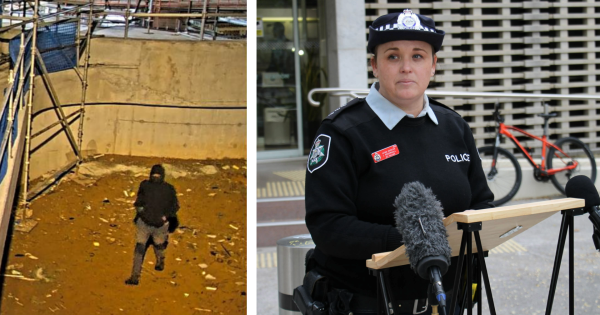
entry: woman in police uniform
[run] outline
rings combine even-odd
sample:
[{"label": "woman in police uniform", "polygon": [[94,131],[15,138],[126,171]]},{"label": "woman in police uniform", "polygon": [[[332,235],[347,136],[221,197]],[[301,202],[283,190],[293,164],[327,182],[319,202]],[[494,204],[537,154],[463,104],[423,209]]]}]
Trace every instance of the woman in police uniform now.
[{"label": "woman in police uniform", "polygon": [[[433,19],[405,10],[401,12],[384,15],[375,20],[369,31],[368,49],[373,55],[371,62],[374,76],[378,79],[365,99],[356,99],[331,114],[323,121],[309,154],[306,177],[306,223],[316,245],[311,261],[319,273],[327,277],[330,286],[335,289],[328,298],[340,314],[374,314],[376,310],[377,279],[368,273],[365,262],[372,254],[393,250],[402,245],[402,237],[394,225],[394,201],[405,183],[419,181],[432,190],[444,208],[445,216],[469,209],[482,209],[492,207],[493,195],[487,185],[471,130],[466,122],[453,110],[428,97],[424,92],[435,72],[437,57],[445,32],[436,29]],[[392,292],[401,314],[430,314],[431,308],[425,306],[428,283],[413,272],[408,265],[390,269],[390,282],[394,287]],[[453,288],[456,260],[444,277],[444,288]]]}]

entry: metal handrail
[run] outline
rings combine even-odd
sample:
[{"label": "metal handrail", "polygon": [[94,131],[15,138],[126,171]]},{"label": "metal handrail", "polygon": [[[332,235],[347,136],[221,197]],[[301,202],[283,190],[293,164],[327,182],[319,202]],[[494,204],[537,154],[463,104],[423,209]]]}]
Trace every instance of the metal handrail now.
[{"label": "metal handrail", "polygon": [[[471,97],[507,98],[543,99],[583,100],[600,100],[600,95],[592,95],[578,94],[574,95],[554,94],[505,93],[489,92],[470,92],[458,91],[426,90],[425,94],[432,96]],[[337,87],[335,88],[316,88],[309,91],[308,96],[308,100],[311,105],[317,107],[321,103],[313,99],[313,94],[320,93],[330,94],[334,96],[350,96],[357,97],[360,95],[367,95],[369,91],[368,89],[350,89]]]},{"label": "metal handrail", "polygon": [[[13,113],[7,112],[7,118],[9,122],[6,126],[6,128],[0,142],[0,166],[4,161],[4,153],[8,150],[10,135],[13,131],[14,121],[17,116],[17,112],[16,109]],[[19,81],[17,77],[23,71],[28,71],[30,66],[31,65],[22,65],[21,61],[25,58],[25,49],[20,49],[19,54],[15,63],[16,67],[14,69],[11,79],[12,83],[8,86],[7,91],[13,91],[15,84]],[[4,98],[3,102],[0,106],[0,113],[4,112],[9,105],[11,98],[15,100],[22,97],[23,89],[23,82],[21,82],[15,96],[12,92],[7,92]],[[32,37],[32,32],[27,36],[22,47],[26,47],[29,43]],[[13,117],[8,117],[8,115],[13,115]]]},{"label": "metal handrail", "polygon": [[[79,9],[87,7],[92,5],[88,3],[89,4],[84,4],[75,6],[71,8],[62,9],[59,11],[42,16],[37,18],[29,17],[15,17],[4,15],[0,15],[0,19],[15,19],[24,20],[21,22],[1,27],[0,28],[0,33],[4,32],[17,27],[21,27],[26,24],[33,23],[46,20],[60,15],[78,11]],[[48,24],[55,23],[56,22],[51,22]]]}]

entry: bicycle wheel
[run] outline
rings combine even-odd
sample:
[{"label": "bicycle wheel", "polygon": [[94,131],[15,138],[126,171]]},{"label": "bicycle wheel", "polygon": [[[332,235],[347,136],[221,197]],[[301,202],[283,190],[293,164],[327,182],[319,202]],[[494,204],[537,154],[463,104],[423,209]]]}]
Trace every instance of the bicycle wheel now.
[{"label": "bicycle wheel", "polygon": [[479,154],[482,160],[483,171],[487,179],[488,186],[494,194],[495,200],[493,203],[496,206],[502,205],[512,199],[516,194],[520,187],[522,179],[522,174],[520,166],[514,155],[507,150],[502,148],[497,148],[498,152],[495,168],[492,168],[493,152],[494,147],[491,146],[478,148]]},{"label": "bicycle wheel", "polygon": [[574,160],[578,162],[578,166],[574,169],[560,172],[550,176],[552,182],[557,189],[563,194],[565,194],[565,186],[569,179],[578,175],[584,175],[590,178],[593,183],[595,182],[597,170],[594,156],[587,146],[583,142],[576,138],[570,137],[558,139],[554,144],[555,145],[565,152],[566,156],[559,151],[551,147],[548,152],[547,161],[547,169],[553,169],[562,168],[573,164]]}]

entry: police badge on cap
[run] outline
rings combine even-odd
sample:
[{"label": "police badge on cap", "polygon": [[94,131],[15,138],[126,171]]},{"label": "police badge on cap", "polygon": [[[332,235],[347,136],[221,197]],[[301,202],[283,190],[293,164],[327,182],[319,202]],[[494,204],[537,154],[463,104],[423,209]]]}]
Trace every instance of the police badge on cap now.
[{"label": "police badge on cap", "polygon": [[412,10],[406,9],[398,17],[398,29],[409,29],[422,30],[423,28],[417,15],[413,13],[412,14]]},{"label": "police badge on cap", "polygon": [[440,50],[444,38],[445,32],[435,28],[435,23],[432,19],[425,16],[413,13],[410,9],[406,9],[401,13],[391,13],[377,18],[369,28],[369,33],[368,48],[369,52],[374,53],[377,45],[392,41],[401,40],[415,40],[424,41],[432,45],[434,53]]}]

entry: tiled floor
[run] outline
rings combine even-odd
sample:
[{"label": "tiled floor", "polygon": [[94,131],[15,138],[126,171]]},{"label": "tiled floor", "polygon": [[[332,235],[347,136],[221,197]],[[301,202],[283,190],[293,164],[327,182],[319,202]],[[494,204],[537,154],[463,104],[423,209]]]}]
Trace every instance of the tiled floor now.
[{"label": "tiled floor", "polygon": [[272,251],[264,252],[257,253],[257,268],[261,269],[262,268],[277,268],[277,254],[275,249],[274,247]]},{"label": "tiled floor", "polygon": [[257,199],[272,198],[304,197],[306,158],[298,158],[284,161],[274,161],[276,162],[262,161],[258,163],[257,170]]}]

